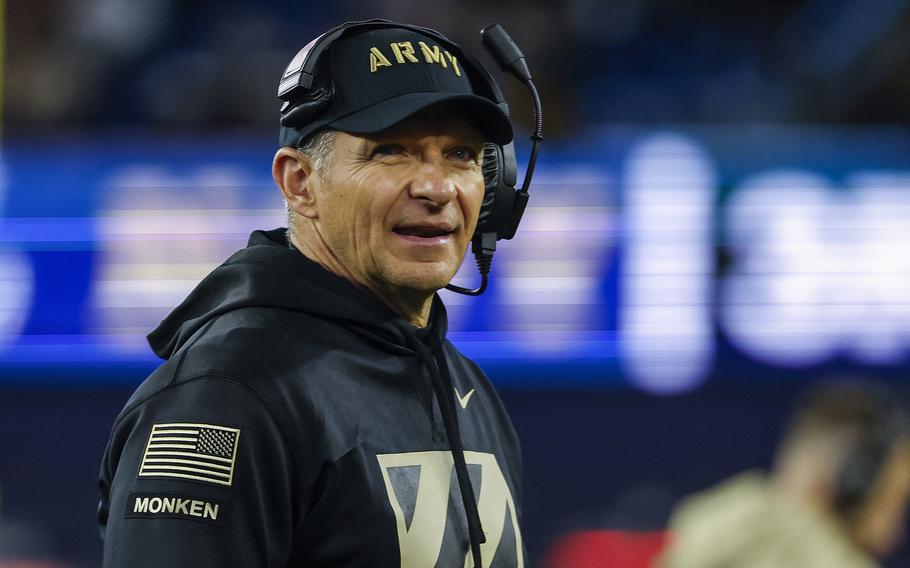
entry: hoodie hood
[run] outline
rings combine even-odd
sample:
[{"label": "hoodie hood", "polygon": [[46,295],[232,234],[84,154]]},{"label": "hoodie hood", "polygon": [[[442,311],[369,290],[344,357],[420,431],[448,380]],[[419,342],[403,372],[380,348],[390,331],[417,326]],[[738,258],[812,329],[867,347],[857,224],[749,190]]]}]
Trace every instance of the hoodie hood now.
[{"label": "hoodie hood", "polygon": [[[284,227],[269,231],[256,231],[251,234],[247,247],[237,252],[203,279],[184,301],[167,316],[148,336],[148,341],[154,352],[163,359],[168,359],[182,347],[194,333],[215,317],[230,311],[253,306],[286,309],[338,321],[370,336],[386,350],[401,354],[414,354],[411,344],[415,328],[372,295],[356,287],[350,282],[329,272],[296,250],[289,247]],[[444,306],[436,295],[433,302],[430,328],[441,337],[445,336],[447,324]]]}]

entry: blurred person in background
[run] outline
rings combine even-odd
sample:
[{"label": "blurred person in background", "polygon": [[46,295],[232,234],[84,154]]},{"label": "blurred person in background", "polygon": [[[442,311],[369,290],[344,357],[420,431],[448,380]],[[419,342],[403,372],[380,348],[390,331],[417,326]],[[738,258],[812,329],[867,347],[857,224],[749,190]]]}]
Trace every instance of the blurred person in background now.
[{"label": "blurred person in background", "polygon": [[341,25],[299,51],[282,78],[282,87],[312,71],[315,83],[288,89],[273,175],[287,202],[290,228],[253,232],[248,245],[208,276],[149,336],[150,345],[166,362],[138,388],[116,421],[101,469],[99,522],[104,540],[104,566],[234,566],[246,568],[292,566],[524,566],[519,514],[520,457],[517,437],[501,401],[483,372],[446,340],[446,310],[436,292],[452,280],[472,240],[486,196],[484,143],[507,144],[512,138],[511,120],[494,98],[490,79],[458,46],[433,31],[378,20]]},{"label": "blurred person in background", "polygon": [[777,452],[771,473],[745,472],[683,502],[670,520],[671,544],[658,565],[664,568],[870,568],[897,547],[903,535],[907,504],[910,497],[910,431],[906,412],[884,388],[853,382],[839,382],[817,387],[797,408]]}]

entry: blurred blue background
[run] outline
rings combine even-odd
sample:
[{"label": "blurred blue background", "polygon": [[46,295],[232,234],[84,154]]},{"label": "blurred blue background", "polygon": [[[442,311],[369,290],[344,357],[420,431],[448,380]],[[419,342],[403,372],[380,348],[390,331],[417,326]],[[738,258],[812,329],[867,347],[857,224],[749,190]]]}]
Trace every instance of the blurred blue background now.
[{"label": "blurred blue background", "polygon": [[[8,0],[3,7],[3,126],[0,150],[0,521],[29,528],[36,544],[66,566],[98,566],[101,547],[94,524],[97,471],[113,419],[134,387],[158,364],[143,337],[206,273],[243,245],[251,229],[283,226],[283,203],[269,173],[277,138],[277,79],[296,50],[327,28],[346,20],[381,17],[434,27],[482,57],[478,29],[500,21],[522,47],[543,94],[545,138],[530,205],[516,239],[499,245],[489,291],[478,300],[446,294],[454,342],[483,366],[499,388],[523,441],[525,461],[524,536],[535,565],[556,538],[576,529],[660,527],[676,499],[746,467],[766,467],[793,398],[817,380],[838,375],[877,377],[906,392],[910,333],[910,134],[904,126],[910,118],[910,8],[903,1],[755,1],[721,4],[696,0],[536,1],[337,2],[331,3],[158,0]],[[525,140],[532,120],[527,92],[511,78],[498,75],[509,96],[516,125]],[[468,261],[457,280],[467,286],[477,279]],[[908,561],[906,545],[891,562],[896,566]]]}]

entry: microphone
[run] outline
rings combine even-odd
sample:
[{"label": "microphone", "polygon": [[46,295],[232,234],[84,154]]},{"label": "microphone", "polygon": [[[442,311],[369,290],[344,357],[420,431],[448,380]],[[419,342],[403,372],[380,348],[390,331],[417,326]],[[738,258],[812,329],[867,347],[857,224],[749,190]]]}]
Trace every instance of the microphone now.
[{"label": "microphone", "polygon": [[531,81],[531,75],[523,54],[520,49],[500,24],[493,24],[481,30],[481,40],[503,71],[507,71],[511,73],[524,83]]}]

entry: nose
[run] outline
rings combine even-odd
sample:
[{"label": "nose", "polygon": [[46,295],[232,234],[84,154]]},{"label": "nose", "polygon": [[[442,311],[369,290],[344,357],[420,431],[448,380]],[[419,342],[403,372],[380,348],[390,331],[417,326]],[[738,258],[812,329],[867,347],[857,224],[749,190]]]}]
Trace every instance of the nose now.
[{"label": "nose", "polygon": [[455,199],[457,192],[456,185],[444,165],[437,160],[429,160],[420,165],[410,185],[410,195],[414,198],[428,201],[437,207],[441,207]]}]

